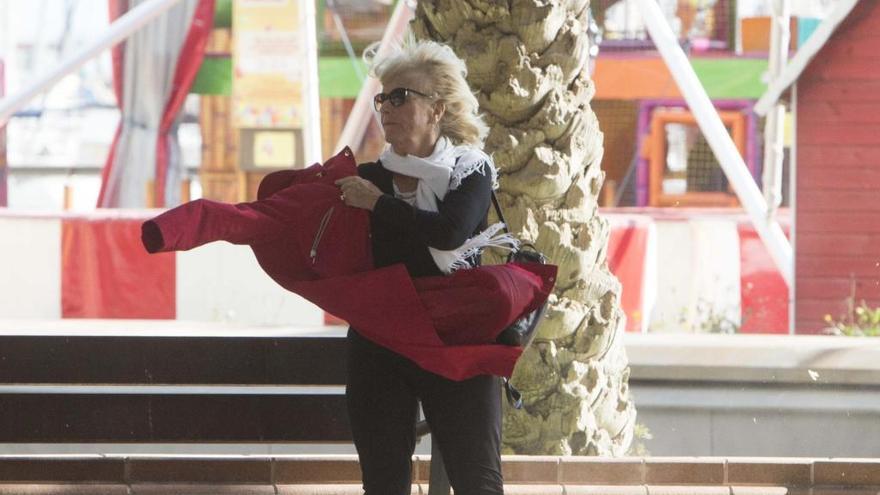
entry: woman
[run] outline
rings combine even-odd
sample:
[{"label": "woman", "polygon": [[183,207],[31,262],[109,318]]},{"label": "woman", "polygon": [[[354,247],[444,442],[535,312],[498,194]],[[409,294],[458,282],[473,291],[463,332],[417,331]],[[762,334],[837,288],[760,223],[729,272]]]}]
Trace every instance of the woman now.
[{"label": "woman", "polygon": [[[376,268],[403,262],[412,277],[447,274],[458,268],[479,264],[479,250],[497,229],[486,230],[495,172],[491,159],[479,149],[488,130],[478,114],[478,103],[465,81],[466,67],[448,47],[432,42],[411,42],[398,53],[377,63],[373,69],[383,88],[374,100],[389,146],[377,162],[360,165],[358,175],[337,180],[345,204],[370,211],[373,258]],[[456,382],[422,369],[409,360],[362,337],[356,328],[349,328],[347,402],[353,434],[362,469],[364,489],[367,495],[409,494],[411,485],[410,460],[416,443],[414,430],[419,400],[443,457],[453,490],[459,495],[503,493],[500,459],[501,414],[501,386],[498,377],[483,375]]]},{"label": "woman", "polygon": [[348,147],[322,165],[275,172],[262,179],[256,201],[232,205],[204,199],[187,202],[143,223],[142,243],[150,253],[192,249],[210,242],[223,241],[250,246],[261,268],[278,284],[351,323],[347,396],[352,426],[367,494],[409,493],[417,402],[420,398],[457,494],[502,493],[499,452],[500,434],[500,386],[495,376],[509,377],[523,348],[495,344],[497,335],[519,317],[540,307],[553,289],[557,267],[539,263],[511,263],[460,270],[478,265],[480,248],[510,241],[496,236],[501,224],[486,228],[486,217],[496,173],[489,157],[478,149],[487,130],[477,114],[477,103],[464,81],[465,67],[449,48],[433,43],[415,43],[374,67],[385,88],[375,99],[390,146],[378,162],[357,167]]}]

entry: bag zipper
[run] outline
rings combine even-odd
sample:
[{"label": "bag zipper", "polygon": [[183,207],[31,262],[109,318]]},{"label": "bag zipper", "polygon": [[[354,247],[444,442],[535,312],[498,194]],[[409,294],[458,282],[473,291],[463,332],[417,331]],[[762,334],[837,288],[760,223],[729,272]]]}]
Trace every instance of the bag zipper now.
[{"label": "bag zipper", "polygon": [[313,265],[316,263],[317,248],[320,241],[325,231],[335,207],[330,207],[330,209],[324,214],[318,228],[317,232],[315,236],[311,247],[310,254],[311,261]]}]

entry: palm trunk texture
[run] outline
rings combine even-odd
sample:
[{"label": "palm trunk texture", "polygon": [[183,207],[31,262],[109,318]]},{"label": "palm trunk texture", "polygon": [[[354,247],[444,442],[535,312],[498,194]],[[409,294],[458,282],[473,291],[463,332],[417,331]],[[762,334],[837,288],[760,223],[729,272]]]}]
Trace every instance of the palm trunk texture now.
[{"label": "palm trunk texture", "polygon": [[[476,93],[490,129],[485,150],[494,156],[501,176],[499,198],[511,231],[526,241],[532,242],[560,269],[556,288],[534,344],[523,354],[511,380],[524,396],[524,409],[505,409],[503,453],[562,455],[626,455],[632,442],[636,413],[628,386],[629,367],[622,341],[625,317],[620,307],[621,286],[607,267],[608,222],[598,215],[598,197],[605,173],[599,168],[603,152],[603,136],[590,103],[595,91],[587,67],[589,44],[587,29],[589,6],[588,0],[421,0],[411,26],[417,38],[431,39],[448,44],[467,63],[469,84]],[[487,253],[488,262],[502,262],[499,254]]]}]

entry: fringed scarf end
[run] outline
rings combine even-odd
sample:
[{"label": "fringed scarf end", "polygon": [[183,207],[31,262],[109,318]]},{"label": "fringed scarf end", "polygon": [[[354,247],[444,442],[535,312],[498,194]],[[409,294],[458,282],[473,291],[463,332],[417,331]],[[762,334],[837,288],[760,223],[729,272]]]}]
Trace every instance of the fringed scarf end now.
[{"label": "fringed scarf end", "polygon": [[459,269],[467,269],[472,268],[472,264],[467,260],[480,253],[487,247],[492,247],[514,251],[519,248],[519,240],[509,233],[499,234],[499,231],[505,228],[504,223],[499,222],[490,226],[481,233],[465,242],[462,247],[452,252],[456,258],[448,266],[446,273],[451,273]]}]

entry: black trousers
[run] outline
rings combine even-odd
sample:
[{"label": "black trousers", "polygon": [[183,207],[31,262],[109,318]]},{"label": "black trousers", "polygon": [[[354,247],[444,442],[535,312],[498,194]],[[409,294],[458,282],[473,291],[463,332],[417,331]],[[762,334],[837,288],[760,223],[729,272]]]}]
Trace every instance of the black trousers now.
[{"label": "black trousers", "polygon": [[451,485],[457,495],[503,494],[503,484],[500,462],[501,402],[500,379],[485,374],[458,383],[423,370],[410,360],[370,342],[350,329],[348,335],[347,406],[355,444],[359,456],[366,495],[409,495],[411,483],[411,459],[416,441],[414,427],[417,420],[419,399],[432,432],[432,441],[436,442],[442,454]]}]

